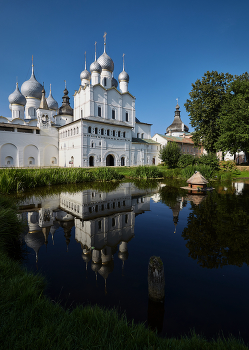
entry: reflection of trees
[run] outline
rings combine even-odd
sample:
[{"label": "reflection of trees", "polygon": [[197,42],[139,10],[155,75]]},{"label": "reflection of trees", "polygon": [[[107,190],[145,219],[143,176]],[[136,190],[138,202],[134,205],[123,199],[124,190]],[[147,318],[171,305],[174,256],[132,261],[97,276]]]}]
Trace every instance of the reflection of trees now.
[{"label": "reflection of trees", "polygon": [[199,206],[192,205],[192,211],[188,218],[188,225],[183,231],[182,236],[187,242],[186,246],[189,250],[189,256],[196,260],[202,267],[213,268],[217,268],[226,265],[233,265],[242,266],[243,262],[249,265],[249,218],[248,214],[249,208],[249,197],[245,194],[237,195],[220,195],[216,191],[208,194],[206,200],[202,202]]},{"label": "reflection of trees", "polygon": [[179,198],[181,198],[185,196],[186,195],[186,191],[178,187],[176,187],[167,184],[166,186],[160,189],[160,197],[162,202],[171,208],[174,208],[179,202]]}]

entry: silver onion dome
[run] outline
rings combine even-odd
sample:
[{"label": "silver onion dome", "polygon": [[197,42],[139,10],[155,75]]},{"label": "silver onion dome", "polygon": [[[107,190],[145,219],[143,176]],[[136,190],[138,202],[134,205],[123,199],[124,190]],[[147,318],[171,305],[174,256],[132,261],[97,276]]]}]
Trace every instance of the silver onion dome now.
[{"label": "silver onion dome", "polygon": [[118,83],[116,79],[113,77],[112,78],[112,82],[111,80],[112,87],[118,88],[116,87],[118,87]]},{"label": "silver onion dome", "polygon": [[18,85],[18,83],[16,83],[16,87],[15,91],[11,94],[10,94],[8,99],[10,104],[16,104],[23,105],[23,107],[26,103],[26,100],[24,96],[23,95],[19,90]]},{"label": "silver onion dome", "polygon": [[26,97],[32,97],[36,98],[41,99],[42,95],[43,86],[37,81],[34,74],[34,69],[32,64],[32,73],[30,79],[26,81],[22,84],[21,89],[22,94]]},{"label": "silver onion dome", "polygon": [[101,65],[96,61],[95,61],[90,65],[90,69],[91,73],[95,71],[96,72],[101,73],[102,69]]},{"label": "silver onion dome", "polygon": [[129,81],[129,77],[128,73],[124,70],[119,74],[118,78],[119,82],[122,81],[130,82]]},{"label": "silver onion dome", "polygon": [[51,91],[51,85],[50,88],[50,93],[46,100],[47,102],[48,108],[51,109],[56,110],[58,109],[58,105],[57,101],[53,98]]},{"label": "silver onion dome", "polygon": [[113,61],[106,53],[105,51],[98,59],[97,62],[100,64],[101,68],[109,71],[112,72],[114,71],[114,65]]},{"label": "silver onion dome", "polygon": [[81,80],[84,79],[90,80],[91,78],[91,76],[87,69],[85,69],[85,70],[81,72],[80,77]]}]

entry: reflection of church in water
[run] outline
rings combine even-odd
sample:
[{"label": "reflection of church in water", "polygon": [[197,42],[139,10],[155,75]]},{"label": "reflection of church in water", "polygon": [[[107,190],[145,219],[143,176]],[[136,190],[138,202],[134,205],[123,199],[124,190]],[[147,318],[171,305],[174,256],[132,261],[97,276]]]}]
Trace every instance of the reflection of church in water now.
[{"label": "reflection of church in water", "polygon": [[56,241],[56,231],[59,227],[63,228],[67,249],[69,249],[72,228],[75,227],[75,240],[80,243],[82,250],[82,257],[88,268],[88,263],[91,263],[91,268],[96,274],[100,274],[105,280],[112,271],[114,267],[113,256],[117,252],[118,258],[124,263],[128,258],[128,246],[129,242],[134,236],[135,216],[144,212],[150,210],[150,200],[153,193],[157,191],[140,190],[130,183],[124,183],[119,186],[117,190],[107,193],[103,191],[91,190],[86,190],[74,193],[63,192],[58,195],[47,196],[42,199],[34,197],[20,206],[20,212],[24,219],[26,219],[28,224],[28,233],[25,234],[24,239],[28,247],[34,250],[36,257],[36,262],[38,262],[39,250],[44,244],[47,245],[49,233],[51,233],[53,245]]}]

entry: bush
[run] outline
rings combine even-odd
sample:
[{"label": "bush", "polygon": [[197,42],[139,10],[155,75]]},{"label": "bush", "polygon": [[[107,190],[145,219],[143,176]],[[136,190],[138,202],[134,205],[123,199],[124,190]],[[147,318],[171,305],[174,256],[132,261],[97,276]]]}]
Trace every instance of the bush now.
[{"label": "bush", "polygon": [[221,161],[219,162],[219,166],[220,170],[225,171],[235,171],[237,170],[235,161],[233,160],[230,160],[226,161]]},{"label": "bush", "polygon": [[205,165],[190,165],[184,168],[181,173],[182,177],[186,178],[187,179],[191,177],[194,173],[195,171],[199,171],[207,180],[212,178],[212,175],[213,177],[215,171],[210,166],[203,164]]},{"label": "bush", "polygon": [[177,165],[177,167],[182,168],[184,168],[189,165],[194,165],[194,164],[196,160],[196,159],[193,155],[189,154],[182,154],[179,159]]},{"label": "bush", "polygon": [[139,166],[133,169],[131,176],[133,178],[143,179],[162,178],[163,176],[163,175],[161,171],[155,166]]},{"label": "bush", "polygon": [[196,158],[196,163],[199,165],[206,165],[210,167],[214,170],[219,170],[219,160],[215,154],[210,153],[206,155],[206,154],[201,155],[199,158]]},{"label": "bush", "polygon": [[160,151],[159,154],[160,159],[170,168],[175,168],[181,155],[181,151],[180,148],[176,142],[168,142],[167,145],[163,146]]}]

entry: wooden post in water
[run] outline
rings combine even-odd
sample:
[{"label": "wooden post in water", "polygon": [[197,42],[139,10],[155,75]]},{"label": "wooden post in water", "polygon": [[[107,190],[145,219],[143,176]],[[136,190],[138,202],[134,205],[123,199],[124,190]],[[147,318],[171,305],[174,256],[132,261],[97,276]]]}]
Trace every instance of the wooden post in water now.
[{"label": "wooden post in water", "polygon": [[165,286],[164,268],[163,263],[160,257],[152,256],[149,261],[148,270],[148,288],[149,298],[154,301],[157,302],[163,302],[165,294],[164,288]]},{"label": "wooden post in water", "polygon": [[162,261],[159,257],[152,256],[149,261],[148,270],[148,290],[149,294],[148,303],[148,326],[153,330],[157,330],[158,333],[161,333],[163,328],[164,314],[164,308],[165,284],[164,269]]}]

